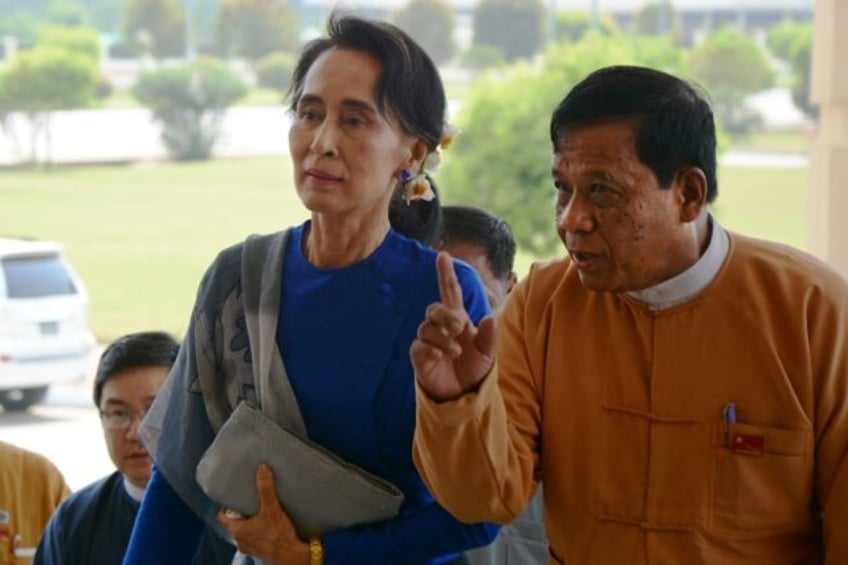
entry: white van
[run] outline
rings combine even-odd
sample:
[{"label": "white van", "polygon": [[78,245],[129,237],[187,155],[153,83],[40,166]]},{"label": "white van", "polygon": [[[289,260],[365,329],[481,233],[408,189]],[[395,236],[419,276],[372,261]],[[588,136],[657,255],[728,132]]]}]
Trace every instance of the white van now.
[{"label": "white van", "polygon": [[90,369],[90,356],[95,339],[88,329],[88,296],[84,286],[67,261],[61,244],[44,241],[0,238],[0,403],[6,411],[24,410],[44,398],[50,385],[82,380]]}]

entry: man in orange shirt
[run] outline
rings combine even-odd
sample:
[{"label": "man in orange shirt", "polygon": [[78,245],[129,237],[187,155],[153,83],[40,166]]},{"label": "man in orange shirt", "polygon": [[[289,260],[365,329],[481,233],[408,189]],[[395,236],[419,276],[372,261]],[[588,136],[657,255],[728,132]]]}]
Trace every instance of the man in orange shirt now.
[{"label": "man in orange shirt", "polygon": [[7,514],[9,518],[8,529],[11,540],[9,544],[29,549],[35,548],[52,513],[71,492],[61,473],[52,462],[41,455],[4,442],[0,442],[0,512]]},{"label": "man in orange shirt", "polygon": [[571,90],[552,114],[552,179],[556,192],[556,227],[568,256],[533,268],[511,294],[501,316],[470,323],[447,254],[437,260],[442,301],[430,307],[411,349],[418,387],[414,461],[436,500],[462,520],[511,522],[522,510],[540,477],[545,486],[544,502],[551,563],[762,565],[848,563],[848,288],[845,279],[803,251],[725,231],[707,209],[717,195],[715,137],[712,113],[705,99],[687,83],[657,70],[635,67],[607,67],[591,74]]}]

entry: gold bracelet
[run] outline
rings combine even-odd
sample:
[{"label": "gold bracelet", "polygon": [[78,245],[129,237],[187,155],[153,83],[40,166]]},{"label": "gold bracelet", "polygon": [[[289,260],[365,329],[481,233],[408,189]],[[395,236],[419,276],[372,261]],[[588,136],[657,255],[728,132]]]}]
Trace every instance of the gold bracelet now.
[{"label": "gold bracelet", "polygon": [[309,544],[310,561],[310,565],[323,565],[324,561],[323,554],[323,546],[320,538],[316,537],[310,539]]}]

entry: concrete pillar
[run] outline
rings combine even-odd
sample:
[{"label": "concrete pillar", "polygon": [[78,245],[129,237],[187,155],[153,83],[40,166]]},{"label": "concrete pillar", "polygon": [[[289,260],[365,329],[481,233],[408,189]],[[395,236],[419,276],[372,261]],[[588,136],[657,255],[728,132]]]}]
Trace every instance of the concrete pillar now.
[{"label": "concrete pillar", "polygon": [[833,266],[848,278],[848,162],[848,75],[845,56],[848,51],[848,3],[844,0],[815,0],[812,70],[811,99],[820,108],[819,133],[811,151],[809,247],[813,253]]}]

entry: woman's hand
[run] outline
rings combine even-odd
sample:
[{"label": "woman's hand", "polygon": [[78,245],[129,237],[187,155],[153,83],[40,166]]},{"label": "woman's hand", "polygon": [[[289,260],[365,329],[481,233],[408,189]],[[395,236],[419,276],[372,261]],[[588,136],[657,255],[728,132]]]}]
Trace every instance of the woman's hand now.
[{"label": "woman's hand", "polygon": [[462,288],[458,282],[451,257],[446,252],[440,252],[436,262],[441,302],[432,304],[428,307],[424,321],[419,327],[417,337],[409,350],[417,381],[428,396],[437,401],[452,400],[477,387],[489,372],[493,364],[495,348],[495,318],[485,317],[476,328],[470,320],[463,304]]},{"label": "woman's hand", "polygon": [[263,464],[257,469],[256,480],[260,503],[259,513],[249,518],[232,517],[223,507],[218,514],[218,520],[228,531],[234,539],[240,552],[260,559],[268,565],[309,565],[309,545],[298,538],[293,524],[279,502],[275,488],[273,473],[267,465]]}]

